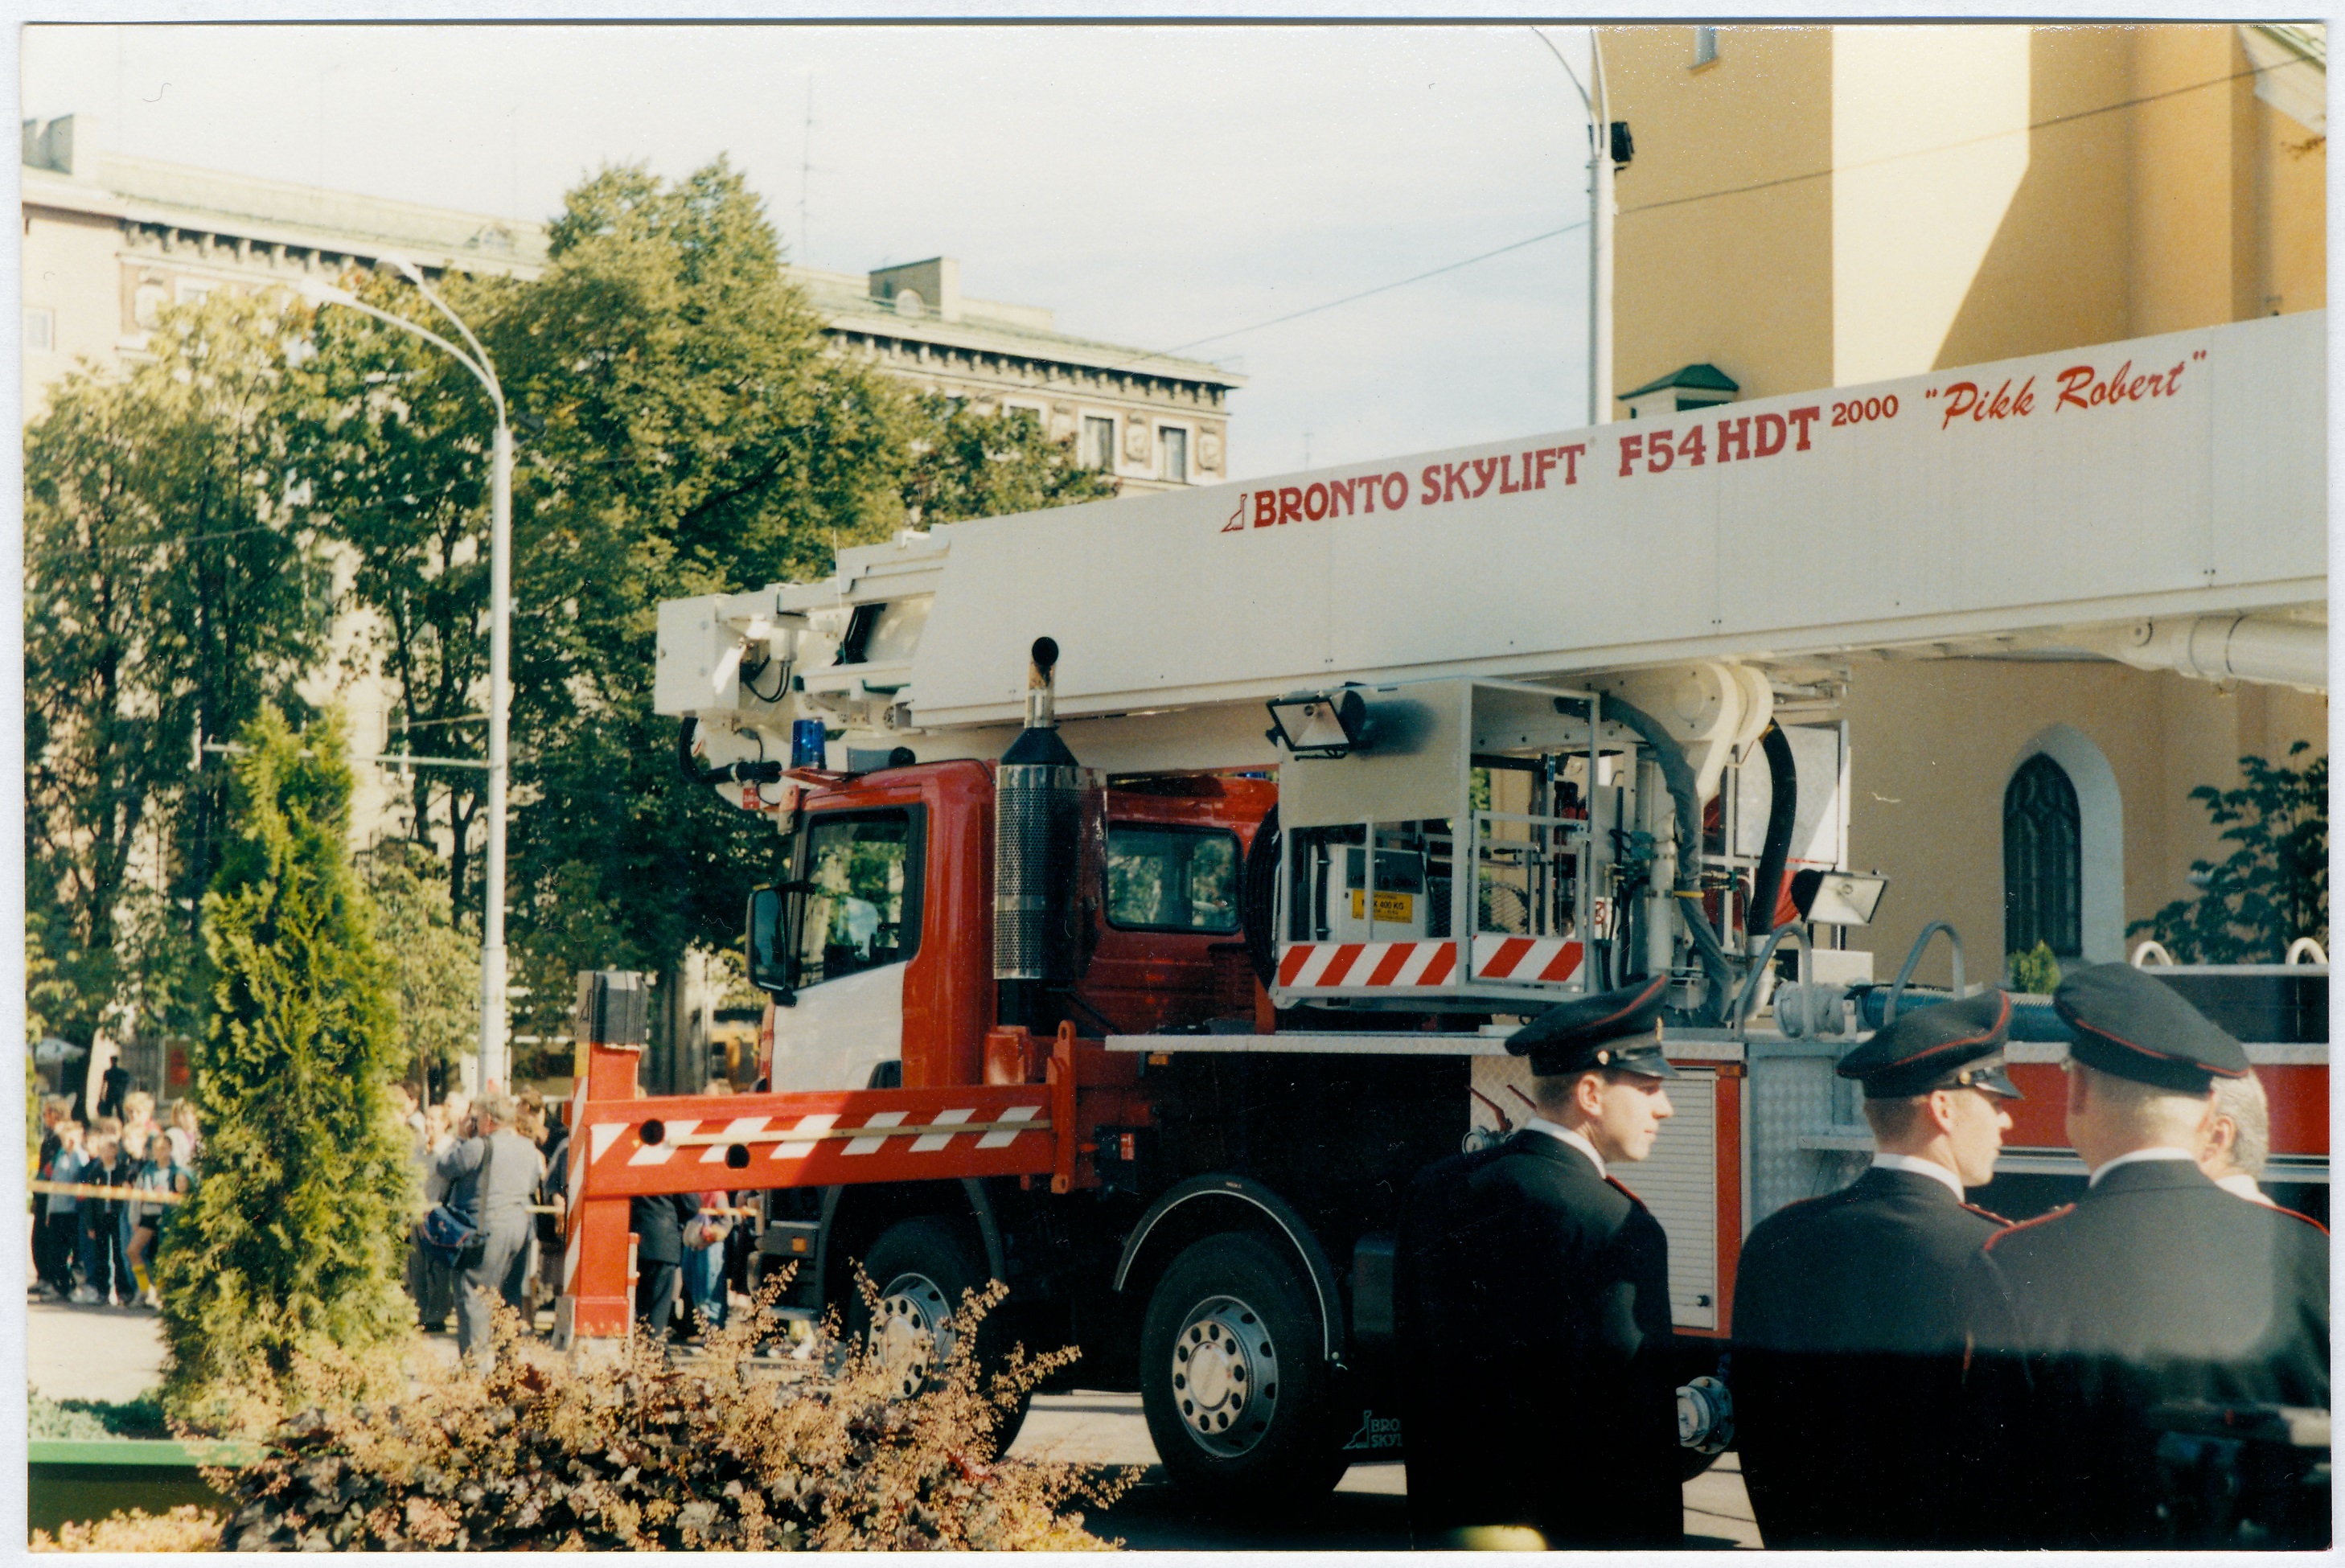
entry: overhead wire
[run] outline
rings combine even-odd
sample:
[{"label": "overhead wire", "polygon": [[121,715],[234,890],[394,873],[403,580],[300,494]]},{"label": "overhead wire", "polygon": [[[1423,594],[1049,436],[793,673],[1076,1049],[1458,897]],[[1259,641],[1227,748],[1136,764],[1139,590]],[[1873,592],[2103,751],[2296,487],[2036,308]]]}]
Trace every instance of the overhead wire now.
[{"label": "overhead wire", "polygon": [[[2026,125],[1964,139],[1743,185],[1694,193],[1621,208],[1619,217],[1798,184],[1855,169],[1869,168],[2050,128],[2257,76],[2280,66],[2259,66],[2162,91],[2031,122]],[[1251,333],[1333,309],[1471,266],[1588,227],[1588,219],[1312,307],[1114,361],[1111,369],[1172,356],[1209,343]],[[1554,44],[1538,35],[1552,52]]]},{"label": "overhead wire", "polygon": [[1329,310],[1379,294],[1416,283],[1587,228],[1589,220],[1581,220],[1406,278],[1368,288],[1360,292],[1247,326],[1193,339],[1166,349],[1152,351],[1152,357],[1174,354],[1210,342],[1258,330]]}]

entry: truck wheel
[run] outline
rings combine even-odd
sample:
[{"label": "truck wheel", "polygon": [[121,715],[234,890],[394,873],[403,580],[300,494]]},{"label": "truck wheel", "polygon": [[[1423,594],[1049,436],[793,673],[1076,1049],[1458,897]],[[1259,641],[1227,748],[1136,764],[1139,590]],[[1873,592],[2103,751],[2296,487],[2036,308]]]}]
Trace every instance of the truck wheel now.
[{"label": "truck wheel", "polygon": [[[959,1341],[961,1328],[956,1319],[965,1292],[986,1285],[990,1275],[959,1230],[944,1219],[929,1217],[902,1221],[888,1229],[872,1247],[863,1267],[879,1292],[877,1318],[857,1292],[848,1302],[846,1319],[848,1339],[862,1341],[889,1374],[896,1393],[905,1398],[939,1384],[941,1367]],[[980,1326],[974,1351],[981,1388],[1002,1361],[1010,1341],[1000,1308]],[[1001,1418],[994,1434],[998,1453],[1010,1448],[1025,1416],[1030,1400],[1023,1396]]]},{"label": "truck wheel", "polygon": [[1203,1239],[1182,1252],[1160,1280],[1145,1314],[1141,1342],[1141,1383],[1147,1424],[1160,1459],[1176,1483],[1233,1505],[1293,1503],[1330,1491],[1349,1465],[1334,1435],[1332,1373],[1324,1358],[1319,1319],[1294,1266],[1274,1248],[1250,1234],[1230,1233]]}]

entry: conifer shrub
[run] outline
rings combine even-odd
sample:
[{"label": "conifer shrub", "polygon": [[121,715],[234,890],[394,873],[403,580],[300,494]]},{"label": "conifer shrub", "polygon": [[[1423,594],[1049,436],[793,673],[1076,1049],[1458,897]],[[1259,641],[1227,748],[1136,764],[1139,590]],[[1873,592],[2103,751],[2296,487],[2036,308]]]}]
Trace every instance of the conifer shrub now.
[{"label": "conifer shrub", "polygon": [[340,715],[330,710],[297,737],[272,709],[248,726],[235,759],[231,839],[204,905],[213,1011],[208,1032],[193,1051],[193,1089],[207,1133],[193,1195],[165,1231],[156,1263],[170,1361],[163,1392],[167,1410],[196,1429],[230,1436],[281,1397],[299,1402],[301,1372],[330,1350],[390,1379],[396,1359],[366,1355],[401,1343],[413,1317],[401,1292],[403,1238],[414,1198],[412,1176],[386,1089],[401,1063],[386,967],[372,936],[371,909],[351,866],[346,842],[352,783]]},{"label": "conifer shrub", "polygon": [[[300,1380],[325,1398],[280,1423],[269,1441],[272,1456],[243,1471],[207,1472],[234,1510],[217,1543],[221,1550],[1097,1550],[1115,1544],[1087,1533],[1074,1504],[1108,1505],[1140,1474],[998,1458],[994,1442],[1003,1412],[1077,1352],[1010,1356],[1002,1370],[983,1377],[966,1350],[977,1337],[966,1328],[932,1385],[911,1396],[861,1348],[838,1343],[834,1317],[805,1361],[756,1355],[779,1331],[771,1286],[756,1310],[741,1314],[685,1365],[638,1337],[614,1351],[563,1355],[526,1339],[514,1315],[499,1310],[494,1369],[484,1377],[432,1361],[401,1398],[375,1404],[340,1351],[324,1351]],[[966,1299],[960,1315],[969,1329],[1000,1299],[999,1288]]]}]

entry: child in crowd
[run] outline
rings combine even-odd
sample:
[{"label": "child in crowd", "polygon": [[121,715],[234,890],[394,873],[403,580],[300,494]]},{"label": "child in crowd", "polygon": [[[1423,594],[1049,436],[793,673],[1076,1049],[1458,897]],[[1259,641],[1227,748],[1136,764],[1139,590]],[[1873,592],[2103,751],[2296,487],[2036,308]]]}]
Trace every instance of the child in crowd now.
[{"label": "child in crowd", "polygon": [[131,1239],[127,1251],[128,1266],[139,1290],[138,1301],[149,1307],[159,1308],[159,1300],[148,1266],[154,1246],[174,1213],[177,1205],[157,1201],[153,1194],[184,1195],[192,1189],[192,1177],[178,1161],[172,1139],[159,1128],[149,1134],[146,1157],[134,1177],[133,1191],[137,1194],[127,1205]]},{"label": "child in crowd", "polygon": [[[62,1193],[50,1196],[44,1223],[46,1230],[45,1240],[51,1269],[49,1284],[62,1299],[76,1299],[76,1260],[80,1249],[81,1220],[77,1198]],[[79,1182],[89,1158],[84,1146],[85,1128],[69,1116],[57,1124],[58,1148],[41,1171],[44,1179],[59,1183]]]},{"label": "child in crowd", "polygon": [[[79,1304],[132,1303],[134,1288],[127,1266],[125,1205],[115,1197],[81,1199],[83,1284],[71,1299]],[[118,1118],[101,1116],[93,1126],[89,1141],[89,1159],[76,1179],[86,1185],[127,1189],[136,1167],[122,1146],[122,1128]]]},{"label": "child in crowd", "polygon": [[191,1098],[181,1098],[173,1108],[169,1133],[178,1162],[192,1173],[195,1169],[201,1145],[198,1110]]}]

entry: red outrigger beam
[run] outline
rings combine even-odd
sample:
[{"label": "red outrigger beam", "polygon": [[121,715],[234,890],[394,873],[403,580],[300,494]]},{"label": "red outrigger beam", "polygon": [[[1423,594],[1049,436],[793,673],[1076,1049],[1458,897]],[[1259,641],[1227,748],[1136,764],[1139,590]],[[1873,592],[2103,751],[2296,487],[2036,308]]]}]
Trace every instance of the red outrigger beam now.
[{"label": "red outrigger beam", "polygon": [[[999,1177],[1048,1178],[1056,1193],[1096,1183],[1088,1159],[1097,1125],[1115,1115],[1146,1116],[1114,1093],[1077,1096],[1078,1077],[1122,1076],[1078,1071],[1104,1054],[1064,1024],[1045,1055],[1025,1030],[996,1030],[988,1041],[989,1079],[980,1086],[639,1098],[635,1088],[639,1047],[587,1042],[585,1070],[570,1107],[568,1193],[563,1294],[557,1299],[555,1340],[624,1336],[632,1323],[628,1200],[637,1196]],[[1038,1067],[1045,1081],[1022,1081]]]}]

